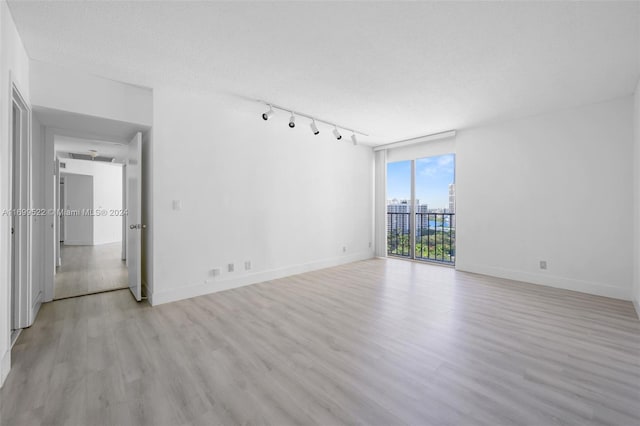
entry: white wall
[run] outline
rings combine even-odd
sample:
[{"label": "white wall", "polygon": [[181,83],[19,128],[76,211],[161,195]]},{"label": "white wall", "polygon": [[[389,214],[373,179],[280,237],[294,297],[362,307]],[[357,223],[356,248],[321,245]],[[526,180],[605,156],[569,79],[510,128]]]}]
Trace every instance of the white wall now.
[{"label": "white wall", "polygon": [[[621,99],[484,127],[459,131],[456,142],[457,164],[457,269],[630,300],[633,264],[632,221],[632,119],[633,105],[631,96]],[[538,269],[540,259],[549,262],[547,271]]]},{"label": "white wall", "polygon": [[[314,136],[303,119],[295,129],[288,129],[285,114],[278,114],[267,122],[259,118],[263,110],[260,105],[234,98],[197,96],[174,90],[154,90],[153,170],[154,216],[154,283],[152,303],[157,304],[286,275],[372,256],[372,215],[364,212],[373,212],[373,153],[369,147],[353,146],[349,141],[335,141],[328,128],[321,128],[320,136]],[[182,201],[182,210],[172,210],[172,200]],[[212,277],[211,269],[221,267],[221,276]],[[244,263],[249,259],[253,269],[244,272]],[[235,272],[227,272],[227,263],[235,263]]]},{"label": "white wall", "polygon": [[386,257],[387,255],[387,163],[387,150],[375,151],[374,165],[375,163],[374,178],[374,242],[375,256],[380,257]]},{"label": "white wall", "polygon": [[153,95],[150,89],[131,85],[94,76],[68,68],[38,61],[31,61],[31,73],[32,103],[39,106],[86,115],[151,126],[152,122],[152,101]]},{"label": "white wall", "polygon": [[107,210],[107,215],[103,216],[96,216],[94,219],[94,244],[105,244],[118,242],[122,242],[122,220],[123,216],[119,216],[117,212],[123,208],[122,201],[122,169],[121,165],[113,164],[96,164],[97,168],[94,174],[94,210]]},{"label": "white wall", "polygon": [[[9,103],[10,95],[8,91],[9,87],[10,75],[15,80],[27,102],[30,102],[29,81],[29,60],[21,41],[5,0],[0,0],[0,209],[9,208],[10,193],[9,180],[9,134],[10,130],[9,113]],[[9,216],[0,216],[0,383],[3,383],[10,368],[10,353],[9,349],[10,339],[10,284],[9,259],[10,239]]]},{"label": "white wall", "polygon": [[[93,201],[92,208],[97,211],[102,210],[122,210],[122,164],[70,159],[60,159],[67,166],[61,172],[67,174],[72,173],[93,176]],[[92,242],[97,245],[118,242],[122,241],[122,216],[108,214],[104,216],[93,216]],[[67,198],[72,190],[67,186]],[[65,241],[66,244],[74,244],[74,241]]]},{"label": "white wall", "polygon": [[455,136],[429,142],[425,142],[387,150],[387,162],[396,162],[443,155],[457,152],[456,151]]},{"label": "white wall", "polygon": [[634,110],[633,114],[634,128],[634,153],[633,157],[634,169],[633,186],[634,216],[634,246],[633,269],[634,290],[633,295],[633,299],[637,314],[640,319],[640,79],[635,89],[634,100]]},{"label": "white wall", "polygon": [[[38,305],[44,301],[44,267],[45,245],[49,242],[45,240],[46,230],[46,217],[40,216],[33,216],[32,221],[32,275],[33,297],[32,303],[34,315],[38,313]],[[34,209],[46,209],[45,193],[43,184],[45,180],[44,171],[45,154],[44,129],[35,116],[32,119],[32,200]]]}]

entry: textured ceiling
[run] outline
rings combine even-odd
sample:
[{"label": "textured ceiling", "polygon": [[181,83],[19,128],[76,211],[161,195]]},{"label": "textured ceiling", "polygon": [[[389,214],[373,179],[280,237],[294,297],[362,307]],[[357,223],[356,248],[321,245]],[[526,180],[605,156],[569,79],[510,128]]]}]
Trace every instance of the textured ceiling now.
[{"label": "textured ceiling", "polygon": [[128,154],[128,148],[126,144],[119,144],[95,140],[90,140],[64,136],[56,136],[55,139],[54,146],[56,154],[65,154],[69,153],[84,154],[90,154],[90,150],[95,150],[99,156],[114,157],[116,162],[121,163],[125,162]]},{"label": "textured ceiling", "polygon": [[638,2],[585,3],[581,2],[416,3],[322,2],[287,3],[191,2],[34,2],[10,1],[10,8],[29,55],[34,59],[73,67],[108,78],[156,88],[174,86],[203,91],[217,91],[267,100],[371,133],[370,143],[388,142],[454,128],[460,129],[493,120],[513,118],[631,94],[640,75],[640,8]]}]

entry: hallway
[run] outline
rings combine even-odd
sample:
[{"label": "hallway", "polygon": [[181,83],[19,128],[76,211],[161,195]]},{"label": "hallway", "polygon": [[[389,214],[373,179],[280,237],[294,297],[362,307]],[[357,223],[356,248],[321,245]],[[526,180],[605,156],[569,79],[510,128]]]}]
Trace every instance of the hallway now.
[{"label": "hallway", "polygon": [[58,268],[55,278],[55,286],[54,299],[59,299],[124,288],[128,288],[128,275],[125,262],[121,260],[121,249],[123,245],[119,242],[107,244],[90,246],[69,246],[61,245],[62,266]]}]

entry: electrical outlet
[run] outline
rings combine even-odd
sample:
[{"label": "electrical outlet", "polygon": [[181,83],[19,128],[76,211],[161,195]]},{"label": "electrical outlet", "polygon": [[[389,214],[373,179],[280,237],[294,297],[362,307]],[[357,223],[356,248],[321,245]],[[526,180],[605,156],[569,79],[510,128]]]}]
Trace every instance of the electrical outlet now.
[{"label": "electrical outlet", "polygon": [[546,270],[547,268],[547,261],[545,260],[541,260],[539,263],[540,269],[542,270]]},{"label": "electrical outlet", "polygon": [[234,265],[233,263],[229,263],[228,266],[228,272],[234,272]]},{"label": "electrical outlet", "polygon": [[343,253],[347,251],[347,247],[345,246],[344,245],[342,249]]},{"label": "electrical outlet", "polygon": [[220,268],[215,268],[211,270],[211,276],[215,277],[219,276],[221,272]]},{"label": "electrical outlet", "polygon": [[250,270],[251,268],[251,261],[245,261],[244,268],[245,266],[245,270]]}]

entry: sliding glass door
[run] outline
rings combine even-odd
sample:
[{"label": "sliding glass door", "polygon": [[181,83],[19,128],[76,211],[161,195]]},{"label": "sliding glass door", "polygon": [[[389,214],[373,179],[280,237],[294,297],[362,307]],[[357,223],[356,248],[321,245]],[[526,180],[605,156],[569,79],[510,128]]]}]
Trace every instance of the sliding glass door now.
[{"label": "sliding glass door", "polygon": [[438,156],[391,163],[387,163],[387,255],[450,264],[455,264],[455,154],[447,154]]}]

